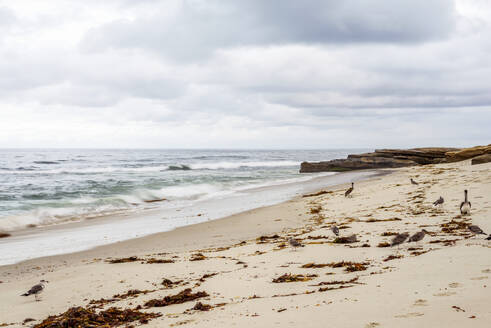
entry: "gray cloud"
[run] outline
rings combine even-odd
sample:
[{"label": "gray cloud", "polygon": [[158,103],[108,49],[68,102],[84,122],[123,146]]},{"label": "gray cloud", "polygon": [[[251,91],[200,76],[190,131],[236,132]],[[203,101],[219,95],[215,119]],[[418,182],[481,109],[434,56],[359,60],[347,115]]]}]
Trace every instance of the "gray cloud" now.
[{"label": "gray cloud", "polygon": [[343,1],[331,0],[307,0],[303,1],[277,0],[266,1],[258,0],[249,1],[235,0],[226,1],[212,0],[210,1],[183,1],[172,17],[168,17],[167,9],[157,5],[154,13],[140,18],[117,20],[93,29],[87,33],[81,44],[82,50],[90,52],[103,51],[110,48],[144,48],[175,59],[198,59],[209,54],[218,48],[254,45],[277,45],[293,43],[307,44],[366,43],[370,42],[391,43],[410,43],[427,41],[446,37],[454,30],[455,18],[453,2],[445,0],[402,0],[395,3],[382,0],[347,0]]},{"label": "gray cloud", "polygon": [[153,0],[137,1],[121,0],[76,2],[62,1],[49,5],[30,0],[17,0],[10,8],[0,7],[0,147],[24,146],[107,147],[309,147],[313,148],[338,147],[422,146],[429,144],[454,146],[490,142],[491,131],[487,126],[491,116],[491,98],[488,87],[491,83],[491,4],[478,0],[397,1],[360,0],[334,1],[251,1]]}]

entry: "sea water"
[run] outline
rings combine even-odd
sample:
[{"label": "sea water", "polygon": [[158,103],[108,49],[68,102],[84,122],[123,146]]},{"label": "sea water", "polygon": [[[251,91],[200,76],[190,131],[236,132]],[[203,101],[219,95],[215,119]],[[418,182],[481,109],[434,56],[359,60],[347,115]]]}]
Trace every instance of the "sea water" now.
[{"label": "sea water", "polygon": [[[335,173],[299,174],[301,161],[318,161],[345,157],[349,154],[369,151],[365,149],[335,150],[113,150],[26,149],[20,150],[0,150],[0,231],[13,232],[21,230],[30,232],[0,239],[0,264],[13,263],[30,258],[76,251],[100,245],[173,229],[180,226],[196,223],[287,200],[301,193],[321,188],[325,186],[366,177],[370,173],[362,172],[336,177]],[[54,233],[46,228],[52,225],[65,226]],[[82,221],[92,223],[81,226],[74,226],[69,223]],[[104,221],[107,217],[118,217],[118,220]]]}]

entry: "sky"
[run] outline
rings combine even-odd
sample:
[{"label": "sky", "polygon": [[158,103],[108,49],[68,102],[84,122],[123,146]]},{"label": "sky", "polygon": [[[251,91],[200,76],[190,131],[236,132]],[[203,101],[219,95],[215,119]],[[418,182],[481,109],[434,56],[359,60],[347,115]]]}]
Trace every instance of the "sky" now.
[{"label": "sky", "polygon": [[491,143],[491,0],[304,0],[300,1],[286,0],[83,0],[0,0],[0,148],[315,148],[361,148],[443,146],[461,147]]}]

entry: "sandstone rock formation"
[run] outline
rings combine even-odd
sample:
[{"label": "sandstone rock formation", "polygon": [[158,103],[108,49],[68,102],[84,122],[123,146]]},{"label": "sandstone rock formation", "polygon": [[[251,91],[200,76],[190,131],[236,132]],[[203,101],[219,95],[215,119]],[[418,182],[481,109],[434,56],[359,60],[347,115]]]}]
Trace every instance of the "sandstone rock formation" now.
[{"label": "sandstone rock formation", "polygon": [[371,153],[349,155],[347,159],[337,159],[329,161],[312,163],[304,162],[301,165],[300,173],[324,172],[328,171],[335,172],[365,169],[392,168],[420,165],[444,163],[454,161],[471,158],[478,155],[491,153],[491,145],[463,149],[453,148],[439,148],[435,147],[406,149],[381,149]]},{"label": "sandstone rock formation", "polygon": [[461,149],[454,151],[450,151],[446,154],[447,162],[455,162],[464,160],[476,157],[482,155],[487,154],[491,154],[491,143],[490,145],[484,146],[479,146],[468,148]]},{"label": "sandstone rock formation", "polygon": [[491,162],[491,154],[485,154],[483,155],[477,156],[472,159],[471,162],[472,165],[488,163],[489,162]]}]

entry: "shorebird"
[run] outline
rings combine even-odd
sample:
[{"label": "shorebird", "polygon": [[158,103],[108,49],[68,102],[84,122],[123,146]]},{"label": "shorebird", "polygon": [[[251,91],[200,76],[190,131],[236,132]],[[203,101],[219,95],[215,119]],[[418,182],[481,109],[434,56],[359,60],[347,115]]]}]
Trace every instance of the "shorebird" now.
[{"label": "shorebird", "polygon": [[402,244],[409,236],[409,233],[405,232],[397,235],[392,239],[391,246],[394,246]]},{"label": "shorebird", "polygon": [[40,283],[35,285],[30,288],[30,290],[20,296],[26,296],[35,295],[35,299],[36,301],[40,301],[41,300],[39,296],[43,291],[45,288],[45,284],[49,282],[45,280],[40,280]]},{"label": "shorebird", "polygon": [[408,240],[408,242],[418,242],[422,240],[425,236],[427,232],[425,229],[422,229],[422,231],[416,233],[411,236]]},{"label": "shorebird", "polygon": [[300,242],[295,239],[290,237],[288,240],[289,244],[295,249],[298,247],[303,247],[303,246]]},{"label": "shorebird", "polygon": [[481,228],[476,225],[472,225],[468,226],[468,228],[472,233],[477,234],[485,234]]},{"label": "shorebird", "polygon": [[354,235],[351,235],[345,238],[347,244],[348,243],[354,243],[358,241],[357,239],[357,235],[356,234],[352,234]]},{"label": "shorebird", "polygon": [[468,200],[468,191],[466,190],[464,190],[465,195],[465,199],[464,200],[460,205],[460,211],[462,215],[466,215],[470,214],[471,207],[471,203]]},{"label": "shorebird", "polygon": [[419,185],[419,183],[418,183],[411,178],[410,179],[411,184],[415,185]]},{"label": "shorebird", "polygon": [[353,192],[354,188],[354,184],[352,181],[352,185],[345,193],[345,197],[347,197]]},{"label": "shorebird", "polygon": [[444,200],[442,196],[440,196],[439,199],[438,199],[434,202],[433,203],[434,206],[442,206],[442,205],[444,202]]},{"label": "shorebird", "polygon": [[426,233],[429,233],[424,229],[421,230],[421,231],[414,234],[410,237],[409,236],[408,242],[417,242],[421,240],[425,237]]},{"label": "shorebird", "polygon": [[334,225],[335,226],[331,226],[331,231],[337,236],[339,236],[339,229],[338,227]]}]

